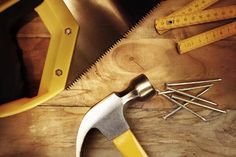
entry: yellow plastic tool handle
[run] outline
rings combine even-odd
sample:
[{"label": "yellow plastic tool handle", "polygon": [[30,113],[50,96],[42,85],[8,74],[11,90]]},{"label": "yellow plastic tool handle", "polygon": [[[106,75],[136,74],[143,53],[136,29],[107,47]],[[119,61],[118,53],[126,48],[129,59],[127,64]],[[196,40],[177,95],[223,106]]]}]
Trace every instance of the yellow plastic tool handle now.
[{"label": "yellow plastic tool handle", "polygon": [[118,137],[113,140],[113,142],[124,157],[148,157],[147,155],[135,137],[131,131],[132,130],[129,130],[127,131]]},{"label": "yellow plastic tool handle", "polygon": [[53,97],[61,91],[64,90],[67,79],[68,74],[71,60],[73,54],[78,32],[79,27],[77,23],[63,1],[64,0],[45,0],[35,9],[50,33],[51,37],[46,59],[41,80],[38,95],[32,98],[23,98],[10,102],[0,105],[0,117],[4,117],[16,114],[30,109],[48,100]]}]

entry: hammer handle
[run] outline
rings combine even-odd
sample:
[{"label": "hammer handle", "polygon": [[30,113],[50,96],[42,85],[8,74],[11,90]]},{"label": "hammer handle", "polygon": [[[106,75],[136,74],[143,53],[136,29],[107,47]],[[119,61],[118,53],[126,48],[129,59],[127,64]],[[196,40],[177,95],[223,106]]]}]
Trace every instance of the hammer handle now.
[{"label": "hammer handle", "polygon": [[148,157],[147,155],[135,137],[131,131],[130,129],[114,139],[113,142],[124,157]]}]

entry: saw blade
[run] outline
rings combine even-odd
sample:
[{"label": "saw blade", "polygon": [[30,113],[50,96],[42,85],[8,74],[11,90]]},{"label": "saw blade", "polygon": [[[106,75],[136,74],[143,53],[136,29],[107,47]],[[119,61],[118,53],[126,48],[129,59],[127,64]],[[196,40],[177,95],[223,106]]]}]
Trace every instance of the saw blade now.
[{"label": "saw blade", "polygon": [[137,25],[154,7],[158,5],[161,0],[148,0],[150,1],[143,0],[139,1],[131,0],[128,1],[124,0],[95,1],[80,0],[76,1],[70,0],[66,0],[65,2],[71,12],[78,23],[80,28],[76,44],[76,47],[72,59],[69,73],[67,81],[66,88],[72,85],[75,80],[82,74],[86,72],[89,67],[105,54],[110,49],[125,35]]},{"label": "saw blade", "polygon": [[78,76],[69,86],[67,86],[66,90],[70,90],[74,88],[72,87],[75,87],[77,83],[78,82],[92,69],[106,56],[118,45],[122,42],[122,40],[135,30],[135,29],[143,23],[145,19],[153,13],[160,4],[161,3],[157,3],[156,5],[152,7],[152,9],[143,16],[138,22],[125,33],[122,37],[117,40],[116,41],[112,46],[110,46],[108,50],[104,52],[101,56],[97,58],[95,62],[92,64],[84,71],[80,74]]}]

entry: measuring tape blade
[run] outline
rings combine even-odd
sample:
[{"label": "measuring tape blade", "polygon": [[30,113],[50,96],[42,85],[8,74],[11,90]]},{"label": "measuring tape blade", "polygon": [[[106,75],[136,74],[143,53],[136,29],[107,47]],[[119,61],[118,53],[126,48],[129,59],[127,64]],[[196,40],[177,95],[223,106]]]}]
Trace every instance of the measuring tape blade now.
[{"label": "measuring tape blade", "polygon": [[232,5],[232,6],[223,7],[211,9],[209,9],[199,12],[192,13],[190,14],[180,15],[173,17],[168,17],[156,20],[156,28],[159,30],[163,30],[170,29],[187,26],[205,23],[211,22],[228,19],[236,17],[236,5]]},{"label": "measuring tape blade", "polygon": [[[182,8],[178,10],[167,16],[167,17],[171,17],[180,15],[187,14],[199,11],[201,11],[210,6],[219,1],[220,0],[195,0],[191,2],[186,5]],[[157,24],[157,20],[155,20],[155,27],[158,33],[161,34],[162,34],[168,31],[168,29],[166,30],[158,30]]]},{"label": "measuring tape blade", "polygon": [[236,34],[236,22],[232,22],[232,23],[219,27],[216,28],[211,30],[194,36],[183,40],[178,42],[177,45],[178,50],[180,54],[182,54],[201,47],[212,43],[223,39],[234,35]]}]

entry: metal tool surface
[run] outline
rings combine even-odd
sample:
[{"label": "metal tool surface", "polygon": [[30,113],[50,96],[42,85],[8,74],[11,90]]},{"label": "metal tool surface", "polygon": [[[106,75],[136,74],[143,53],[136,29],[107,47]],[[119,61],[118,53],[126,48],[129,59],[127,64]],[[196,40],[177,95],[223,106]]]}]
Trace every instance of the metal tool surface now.
[{"label": "metal tool surface", "polygon": [[148,79],[145,75],[140,75],[132,81],[127,89],[121,92],[117,93],[113,93],[107,97],[97,104],[87,112],[82,121],[79,128],[77,137],[76,146],[76,156],[80,157],[83,143],[88,131],[94,128],[98,129],[106,138],[113,141],[113,142],[125,157],[146,157],[147,155],[138,143],[134,136],[132,134],[123,114],[124,108],[130,103],[135,100],[143,101],[155,95],[156,91]]},{"label": "metal tool surface", "polygon": [[[215,82],[219,82],[223,79],[216,79],[205,80],[195,81],[184,82],[170,83],[165,83],[166,89],[168,90],[160,92],[157,88],[158,95],[162,95],[173,103],[179,106],[179,107],[175,109],[171,112],[162,118],[166,119],[174,114],[178,111],[183,108],[189,112],[190,112],[204,121],[208,121],[209,120],[205,118],[196,112],[186,107],[190,104],[193,105],[221,113],[226,113],[226,111],[210,106],[211,105],[217,106],[218,104],[214,102],[201,98],[199,97],[201,96],[207,92],[213,86]],[[189,93],[185,93],[184,91],[188,91],[195,90],[197,89],[201,89],[201,91],[195,95],[193,95]],[[181,103],[184,102],[183,104]]]},{"label": "metal tool surface", "polygon": [[72,60],[69,74],[67,82],[67,86],[71,85],[78,76],[82,74],[85,70],[107,51],[111,48],[113,44],[117,42],[126,33],[140,21],[151,10],[161,1],[159,0],[138,0],[140,1],[132,0],[127,1],[125,0],[76,0],[66,0],[65,2],[68,7],[72,13],[78,23],[80,27],[79,35],[78,36],[76,46]]}]

